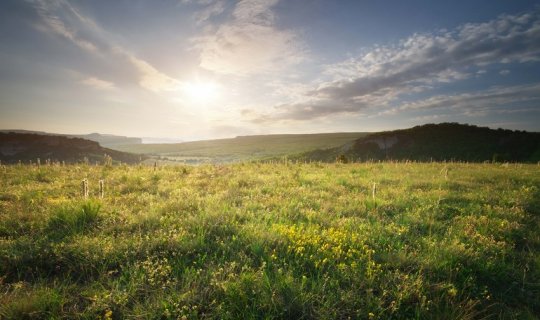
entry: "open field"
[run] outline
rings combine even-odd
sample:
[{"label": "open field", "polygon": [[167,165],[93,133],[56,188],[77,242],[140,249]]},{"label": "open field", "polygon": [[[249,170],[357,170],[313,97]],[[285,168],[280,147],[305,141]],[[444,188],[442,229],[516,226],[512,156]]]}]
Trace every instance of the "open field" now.
[{"label": "open field", "polygon": [[173,144],[139,144],[118,146],[114,149],[126,152],[159,155],[170,159],[183,158],[201,159],[197,163],[209,162],[218,163],[225,163],[284,156],[318,149],[325,149],[338,147],[368,134],[357,132],[349,133],[339,133],[303,134],[286,134],[243,136],[229,139],[222,139],[197,141]]},{"label": "open field", "polygon": [[[0,318],[175,319],[273,319],[408,319],[535,318],[540,312],[540,169],[538,165],[430,163],[281,164],[251,164],[176,166],[156,168],[137,166],[70,166],[62,167],[0,166]],[[88,178],[89,200],[81,197],[81,181]],[[104,199],[99,199],[98,182],[102,178],[105,183]]]}]

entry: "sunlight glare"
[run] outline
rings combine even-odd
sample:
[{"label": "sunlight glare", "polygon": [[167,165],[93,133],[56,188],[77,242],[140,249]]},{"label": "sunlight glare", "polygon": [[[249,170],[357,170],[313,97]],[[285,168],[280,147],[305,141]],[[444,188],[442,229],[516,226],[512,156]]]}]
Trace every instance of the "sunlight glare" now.
[{"label": "sunlight glare", "polygon": [[219,94],[219,87],[215,83],[211,82],[203,82],[197,81],[195,82],[191,82],[184,85],[183,90],[186,95],[192,102],[201,103],[205,103],[213,101],[217,99]]}]

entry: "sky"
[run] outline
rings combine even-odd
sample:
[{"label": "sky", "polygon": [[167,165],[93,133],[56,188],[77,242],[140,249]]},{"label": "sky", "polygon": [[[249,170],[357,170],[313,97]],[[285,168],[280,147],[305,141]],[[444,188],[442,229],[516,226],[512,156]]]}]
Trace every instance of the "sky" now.
[{"label": "sky", "polygon": [[19,129],[78,134],[95,132],[140,137],[165,137],[191,140],[259,134],[371,131],[391,130],[429,123],[454,122],[517,130],[540,131],[540,2],[520,0],[392,1],[338,0],[163,0],[159,1],[95,0],[78,1],[58,0],[1,0],[0,5],[0,129]]}]

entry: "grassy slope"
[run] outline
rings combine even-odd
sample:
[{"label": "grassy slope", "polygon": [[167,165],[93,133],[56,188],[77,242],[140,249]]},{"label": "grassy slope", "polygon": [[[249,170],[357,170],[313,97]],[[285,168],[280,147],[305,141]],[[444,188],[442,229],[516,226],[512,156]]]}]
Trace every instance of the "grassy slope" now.
[{"label": "grassy slope", "polygon": [[340,146],[346,143],[366,135],[366,133],[325,133],[323,134],[304,134],[245,136],[228,139],[223,139],[189,142],[174,144],[147,144],[120,146],[116,149],[123,151],[138,153],[146,153],[173,156],[196,157],[205,157],[218,160],[229,161],[259,158],[272,157],[303,152],[315,149],[325,149]]},{"label": "grassy slope", "polygon": [[[363,164],[296,165],[244,164],[218,166],[151,168],[125,166],[112,168],[88,166],[48,167],[7,166],[0,169],[0,316],[7,319],[36,318],[183,318],[241,319],[250,318],[320,318],[324,319],[415,318],[463,319],[487,316],[498,318],[532,318],[540,313],[540,224],[540,172],[535,165],[451,164]],[[106,199],[80,200],[79,183],[86,176],[90,182],[91,196],[95,196],[98,178],[106,181]]]}]

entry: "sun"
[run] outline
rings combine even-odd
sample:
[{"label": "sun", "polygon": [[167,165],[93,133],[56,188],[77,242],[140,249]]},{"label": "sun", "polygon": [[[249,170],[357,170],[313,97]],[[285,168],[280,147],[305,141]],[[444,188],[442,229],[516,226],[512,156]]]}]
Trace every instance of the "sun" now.
[{"label": "sun", "polygon": [[212,82],[195,81],[187,83],[183,86],[183,91],[186,96],[193,102],[198,103],[204,103],[211,102],[217,99],[219,95],[219,89],[218,85]]}]

